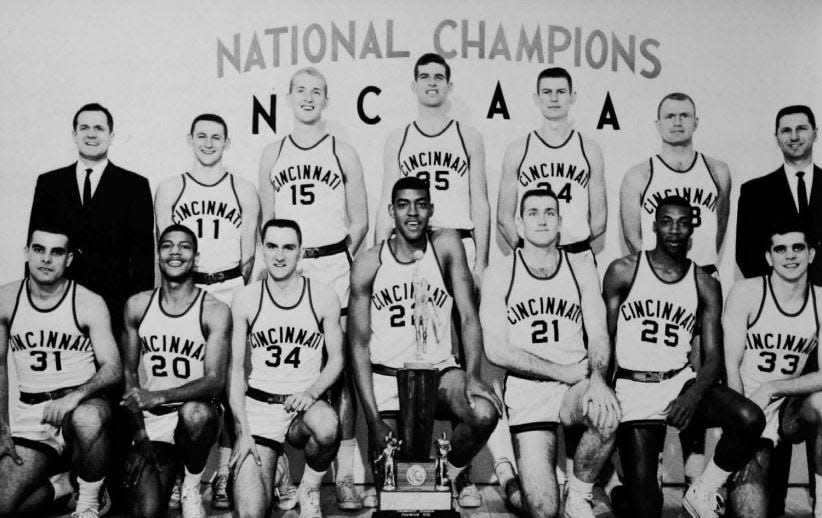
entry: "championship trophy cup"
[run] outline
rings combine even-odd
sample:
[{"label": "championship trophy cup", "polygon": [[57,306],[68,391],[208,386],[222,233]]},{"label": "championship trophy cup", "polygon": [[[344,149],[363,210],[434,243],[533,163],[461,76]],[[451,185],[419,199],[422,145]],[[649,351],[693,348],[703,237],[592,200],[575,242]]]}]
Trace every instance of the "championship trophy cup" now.
[{"label": "championship trophy cup", "polygon": [[[438,372],[430,358],[428,348],[430,338],[438,342],[440,338],[439,323],[426,280],[418,274],[423,252],[416,252],[414,256],[417,266],[414,277],[414,301],[413,320],[416,336],[416,353],[414,361],[405,362],[404,368],[397,370],[398,393],[400,410],[397,425],[399,439],[390,434],[385,438],[385,448],[377,460],[379,500],[379,508],[373,515],[378,518],[415,517],[453,518],[461,516],[452,508],[451,483],[446,466],[446,456],[451,447],[445,433],[433,441],[433,430],[437,400]],[[436,447],[436,459],[432,460],[430,456],[432,445]]]}]

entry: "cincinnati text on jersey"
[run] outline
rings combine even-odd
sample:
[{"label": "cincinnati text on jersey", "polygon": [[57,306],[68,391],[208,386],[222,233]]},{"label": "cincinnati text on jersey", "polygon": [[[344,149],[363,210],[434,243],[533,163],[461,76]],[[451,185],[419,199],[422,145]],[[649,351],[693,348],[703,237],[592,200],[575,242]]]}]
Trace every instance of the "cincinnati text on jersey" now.
[{"label": "cincinnati text on jersey", "polygon": [[522,320],[530,317],[548,314],[565,318],[570,320],[575,323],[579,323],[581,318],[581,307],[577,304],[564,299],[560,299],[546,296],[546,297],[531,298],[525,301],[509,304],[507,312],[509,323],[513,325]]},{"label": "cincinnati text on jersey", "polygon": [[146,355],[159,352],[164,352],[177,354],[201,361],[204,359],[205,343],[198,343],[192,340],[182,338],[178,336],[162,335],[140,336],[141,347],[141,355]]},{"label": "cincinnati text on jersey", "polygon": [[320,165],[303,164],[301,165],[292,165],[279,171],[271,173],[270,180],[275,190],[278,192],[289,183],[301,180],[310,180],[320,182],[329,186],[332,190],[336,189],[343,184],[343,176],[335,172]]},{"label": "cincinnati text on jersey", "polygon": [[635,318],[655,318],[665,320],[678,325],[681,328],[688,332],[692,332],[695,324],[695,315],[686,309],[671,302],[662,301],[653,299],[647,299],[643,300],[636,300],[624,303],[620,306],[620,310],[622,317],[626,322]]},{"label": "cincinnati text on jersey", "polygon": [[[414,301],[414,286],[412,282],[400,283],[385,289],[379,290],[372,294],[371,299],[375,309],[380,310],[390,305],[409,300]],[[447,301],[450,295],[442,288],[429,285],[428,291],[434,303],[437,307],[442,308]]]},{"label": "cincinnati text on jersey", "polygon": [[321,348],[324,344],[324,334],[319,331],[313,331],[292,326],[277,326],[265,330],[252,332],[249,337],[252,348],[266,347],[272,345],[285,344],[311,348],[315,350]]},{"label": "cincinnati text on jersey", "polygon": [[437,151],[422,151],[415,154],[410,155],[400,162],[400,170],[403,176],[409,176],[419,169],[424,170],[434,167],[445,167],[455,172],[461,176],[465,175],[469,169],[469,163],[461,157],[455,154],[449,152]]},{"label": "cincinnati text on jersey", "polygon": [[176,224],[180,224],[188,218],[207,215],[224,219],[237,228],[241,228],[242,222],[242,211],[235,208],[229,209],[229,203],[212,200],[192,200],[176,206],[175,210],[172,216],[172,221]]},{"label": "cincinnati text on jersey", "polygon": [[13,352],[20,351],[27,349],[40,349],[45,348],[59,350],[91,352],[93,348],[90,337],[79,334],[74,334],[56,331],[39,330],[39,333],[34,331],[29,331],[24,334],[15,334],[11,336],[10,343],[10,347]]},{"label": "cincinnati text on jersey", "polygon": [[696,187],[676,187],[674,188],[667,188],[645,196],[645,200],[643,203],[643,209],[649,214],[654,214],[660,201],[670,196],[679,196],[684,198],[692,205],[701,207],[710,211],[715,212],[717,207],[718,197],[715,192],[707,189]]},{"label": "cincinnati text on jersey", "polygon": [[813,351],[817,344],[817,337],[799,337],[793,334],[789,334],[766,332],[768,333],[747,333],[745,349],[773,349],[789,351],[804,354],[808,354]]},{"label": "cincinnati text on jersey", "polygon": [[524,188],[528,188],[530,184],[534,183],[546,178],[565,178],[575,182],[586,189],[590,180],[590,171],[585,168],[579,168],[574,164],[570,164],[563,162],[543,162],[530,165],[525,169],[519,169],[518,180],[519,184]]}]

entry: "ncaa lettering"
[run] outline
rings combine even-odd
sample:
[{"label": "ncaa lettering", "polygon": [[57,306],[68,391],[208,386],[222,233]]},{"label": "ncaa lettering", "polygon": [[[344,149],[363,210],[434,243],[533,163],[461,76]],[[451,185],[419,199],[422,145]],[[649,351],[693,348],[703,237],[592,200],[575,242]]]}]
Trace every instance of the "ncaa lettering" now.
[{"label": "ncaa lettering", "polygon": [[808,354],[813,351],[817,344],[817,338],[814,336],[810,338],[796,336],[792,334],[774,333],[769,332],[767,333],[748,333],[746,339],[746,344],[745,348],[751,350],[774,349],[795,352],[802,354]]},{"label": "ncaa lettering", "polygon": [[147,356],[152,353],[164,352],[177,354],[201,361],[204,359],[204,353],[205,343],[198,344],[194,341],[186,339],[185,340],[178,336],[162,335],[140,336],[140,345],[141,355]]},{"label": "ncaa lettering", "polygon": [[587,188],[590,180],[590,171],[584,168],[578,168],[573,164],[568,164],[561,162],[556,162],[546,163],[541,163],[528,166],[527,170],[520,169],[518,177],[518,182],[523,188],[528,188],[530,184],[537,182],[542,179],[549,178],[565,178],[577,183],[583,188]]},{"label": "ncaa lettering", "polygon": [[33,331],[26,332],[24,335],[17,334],[10,336],[10,347],[13,352],[22,351],[28,349],[48,349],[72,351],[93,352],[93,347],[90,338],[79,334],[71,334],[63,332],[42,330],[38,333]]},{"label": "ncaa lettering", "polygon": [[703,207],[715,213],[718,201],[718,197],[713,193],[702,188],[686,187],[677,187],[664,189],[647,196],[643,204],[643,208],[647,214],[654,214],[660,201],[670,196],[679,196],[684,198],[692,205]]},{"label": "ncaa lettering", "polygon": [[[394,285],[389,288],[382,289],[372,294],[371,299],[376,310],[380,310],[388,306],[407,300],[414,300],[414,285],[410,282]],[[442,308],[447,301],[449,296],[447,292],[441,288],[437,287],[433,287],[429,285],[429,292],[434,303],[437,307]]]},{"label": "ncaa lettering", "polygon": [[673,303],[650,299],[633,301],[623,304],[620,308],[620,312],[624,320],[627,321],[637,318],[648,318],[648,317],[661,319],[677,325],[688,332],[692,332],[695,324],[695,315],[684,308]]},{"label": "ncaa lettering", "polygon": [[531,298],[525,301],[515,303],[509,306],[507,311],[509,323],[513,325],[524,319],[541,315],[552,315],[561,317],[569,320],[574,323],[579,323],[581,318],[581,307],[577,304],[564,299],[559,299],[552,297],[540,297],[538,298]]},{"label": "ncaa lettering", "polygon": [[221,218],[240,230],[242,223],[242,215],[241,211],[234,208],[228,210],[229,205],[225,202],[218,202],[214,200],[192,200],[176,207],[171,220],[176,224],[180,224],[187,219],[192,217],[205,215],[214,216]]},{"label": "ncaa lettering", "polygon": [[303,164],[301,165],[292,165],[286,168],[276,172],[271,175],[271,182],[276,192],[278,192],[290,183],[302,180],[311,180],[323,183],[327,185],[333,190],[339,188],[343,183],[343,177],[337,173],[320,165]]},{"label": "ncaa lettering", "polygon": [[400,162],[400,172],[405,176],[412,175],[415,170],[431,167],[445,167],[455,172],[463,177],[469,170],[469,162],[456,155],[449,152],[437,151],[422,151],[409,156]]},{"label": "ncaa lettering", "polygon": [[317,350],[324,345],[324,337],[323,333],[316,331],[310,331],[303,328],[297,328],[293,326],[279,326],[270,328],[264,331],[257,331],[250,334],[249,338],[252,349],[279,344],[290,344]]}]

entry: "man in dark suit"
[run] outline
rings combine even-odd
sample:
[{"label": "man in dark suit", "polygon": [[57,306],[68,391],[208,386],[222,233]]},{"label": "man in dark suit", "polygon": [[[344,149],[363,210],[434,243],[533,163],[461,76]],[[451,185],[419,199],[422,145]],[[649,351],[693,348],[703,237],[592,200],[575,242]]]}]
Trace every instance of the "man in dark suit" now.
[{"label": "man in dark suit", "polygon": [[[808,106],[795,105],[782,108],[776,116],[775,136],[784,158],[784,164],[771,174],[750,180],[742,185],[738,205],[736,240],[736,261],[743,275],[748,278],[768,273],[769,267],[765,259],[765,251],[768,227],[779,219],[799,218],[806,227],[811,245],[818,249],[822,236],[822,170],[813,164],[812,149],[817,136],[814,114]],[[811,282],[822,285],[822,260],[811,263],[809,271]]]},{"label": "man in dark suit", "polygon": [[39,228],[57,222],[68,227],[75,247],[73,263],[68,273],[71,278],[102,296],[108,306],[116,337],[122,327],[124,301],[132,294],[154,287],[153,208],[149,184],[146,178],[112,164],[108,159],[108,151],[113,135],[113,119],[109,111],[99,104],[93,103],[81,107],[73,118],[73,135],[79,154],[78,161],[66,167],[42,174],[38,177],[30,219],[29,228]]}]

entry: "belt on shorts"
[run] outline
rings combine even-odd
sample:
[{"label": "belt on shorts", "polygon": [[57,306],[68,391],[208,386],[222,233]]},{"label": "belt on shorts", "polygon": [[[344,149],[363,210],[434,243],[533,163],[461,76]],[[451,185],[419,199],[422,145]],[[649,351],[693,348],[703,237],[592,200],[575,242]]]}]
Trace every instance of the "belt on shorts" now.
[{"label": "belt on shorts", "polygon": [[460,239],[473,238],[473,235],[471,230],[467,229],[456,229],[457,232]]},{"label": "belt on shorts", "polygon": [[304,258],[317,258],[337,254],[347,250],[347,240],[344,239],[339,242],[318,247],[308,247],[304,248],[303,255]]},{"label": "belt on shorts", "polygon": [[272,394],[249,386],[246,391],[246,395],[251,398],[268,404],[283,404],[290,394]]},{"label": "belt on shorts", "polygon": [[61,398],[76,388],[76,386],[62,388],[48,392],[30,393],[24,392],[20,392],[19,399],[22,403],[32,405],[38,404],[47,401]]},{"label": "belt on shorts", "polygon": [[680,368],[667,371],[638,371],[617,367],[616,378],[627,379],[638,382],[647,383],[658,383],[672,378],[689,366],[687,364]]},{"label": "belt on shorts", "polygon": [[239,265],[227,270],[208,274],[198,272],[194,272],[194,282],[198,284],[204,284],[208,285],[233,279],[241,276],[242,274],[241,268]]},{"label": "belt on shorts", "polygon": [[718,272],[718,271],[717,267],[713,264],[709,264],[707,265],[703,265],[701,266],[703,270],[707,272],[708,274],[713,275]]},{"label": "belt on shorts", "polygon": [[574,254],[583,252],[591,249],[590,243],[591,242],[587,239],[576,242],[560,245],[560,248],[566,251],[566,252]]},{"label": "belt on shorts", "polygon": [[399,369],[390,367],[380,364],[372,364],[372,374],[378,374],[388,376],[396,377]]}]

